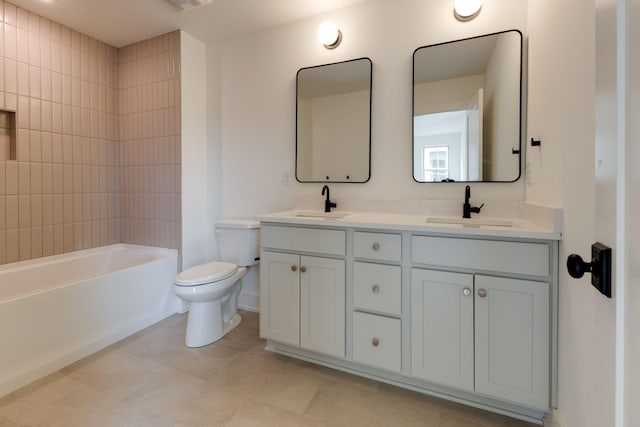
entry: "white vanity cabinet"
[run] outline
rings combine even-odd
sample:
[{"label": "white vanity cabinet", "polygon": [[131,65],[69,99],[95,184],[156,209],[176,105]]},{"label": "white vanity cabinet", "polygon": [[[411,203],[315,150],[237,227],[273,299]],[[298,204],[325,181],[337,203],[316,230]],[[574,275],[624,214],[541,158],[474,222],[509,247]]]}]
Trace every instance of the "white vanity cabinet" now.
[{"label": "white vanity cabinet", "polygon": [[539,422],[555,403],[557,372],[557,305],[558,239],[482,230],[431,228],[420,223],[403,226],[319,219],[321,220],[263,221],[261,229],[260,294],[260,335],[268,340],[267,349],[378,380],[525,419]]},{"label": "white vanity cabinet", "polygon": [[[470,265],[478,272],[464,273],[418,268],[412,268],[412,374],[427,380],[542,409],[549,408],[550,368],[549,360],[550,322],[549,294],[550,256],[548,244],[472,239],[443,238],[428,236],[412,236],[412,262],[468,271]],[[517,277],[530,276],[533,280],[525,280]],[[515,277],[498,277],[504,275]]]},{"label": "white vanity cabinet", "polygon": [[263,226],[260,275],[261,287],[260,331],[261,337],[338,357],[345,357],[345,260],[300,254],[301,251],[320,253],[336,256],[344,256],[345,246],[345,231]]}]

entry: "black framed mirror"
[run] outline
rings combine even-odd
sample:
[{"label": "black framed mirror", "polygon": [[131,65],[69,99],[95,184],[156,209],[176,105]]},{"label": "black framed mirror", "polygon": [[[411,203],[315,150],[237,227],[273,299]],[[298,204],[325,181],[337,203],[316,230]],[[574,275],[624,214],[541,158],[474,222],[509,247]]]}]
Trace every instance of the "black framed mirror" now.
[{"label": "black framed mirror", "polygon": [[365,183],[371,178],[371,123],[372,63],[369,58],[360,58],[352,60],[303,68],[297,72],[296,87],[296,179],[302,183],[325,182],[336,182]]},{"label": "black framed mirror", "polygon": [[421,47],[413,52],[413,134],[412,166],[414,179],[418,182],[515,182],[521,177],[521,154],[523,146],[523,107],[523,36],[517,29]]}]

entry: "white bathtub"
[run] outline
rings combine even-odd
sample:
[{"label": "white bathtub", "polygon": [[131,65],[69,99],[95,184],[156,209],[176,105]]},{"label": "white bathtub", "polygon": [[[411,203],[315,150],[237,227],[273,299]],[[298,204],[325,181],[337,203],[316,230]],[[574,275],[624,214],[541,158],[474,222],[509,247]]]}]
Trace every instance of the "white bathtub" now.
[{"label": "white bathtub", "polygon": [[117,244],[109,246],[9,264],[0,267],[0,397],[140,330],[174,313],[177,306],[177,299],[171,290],[177,271],[177,251],[136,245]]}]

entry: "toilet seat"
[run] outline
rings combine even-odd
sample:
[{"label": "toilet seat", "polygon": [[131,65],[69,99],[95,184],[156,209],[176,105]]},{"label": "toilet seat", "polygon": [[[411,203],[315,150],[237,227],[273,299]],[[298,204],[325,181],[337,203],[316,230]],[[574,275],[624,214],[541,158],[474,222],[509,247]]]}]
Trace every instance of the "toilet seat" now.
[{"label": "toilet seat", "polygon": [[225,262],[215,261],[189,268],[180,273],[176,278],[175,283],[178,286],[196,286],[223,280],[235,274],[239,267],[235,264]]}]

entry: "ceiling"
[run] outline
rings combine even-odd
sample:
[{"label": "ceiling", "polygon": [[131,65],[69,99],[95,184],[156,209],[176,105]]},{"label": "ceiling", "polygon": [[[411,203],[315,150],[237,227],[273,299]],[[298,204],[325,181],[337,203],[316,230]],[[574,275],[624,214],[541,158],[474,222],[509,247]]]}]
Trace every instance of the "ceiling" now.
[{"label": "ceiling", "polygon": [[184,12],[171,4],[166,0],[10,0],[16,5],[95,38],[115,47],[121,47],[175,30],[182,29],[201,41],[208,42],[281,25],[349,6],[367,0],[212,0],[212,4],[204,7]]}]

